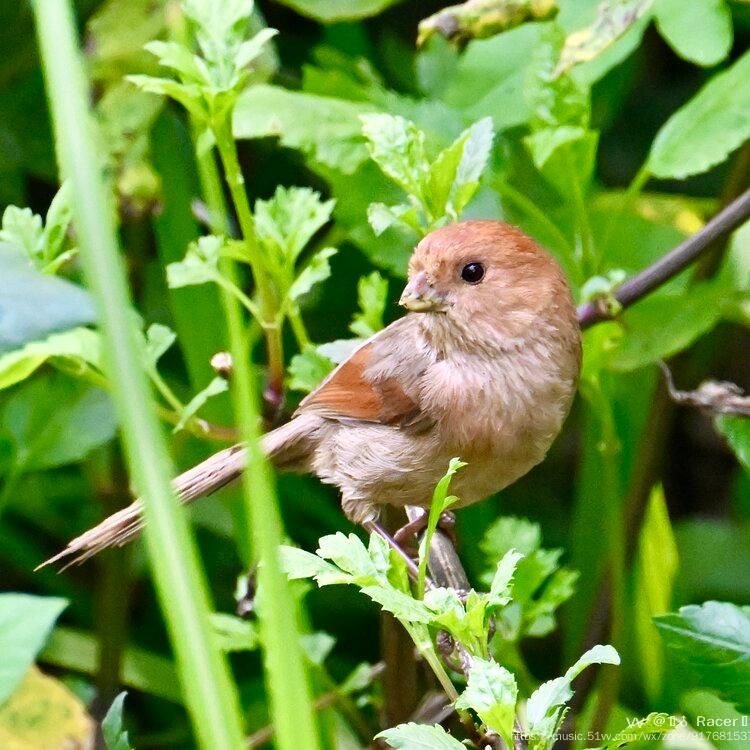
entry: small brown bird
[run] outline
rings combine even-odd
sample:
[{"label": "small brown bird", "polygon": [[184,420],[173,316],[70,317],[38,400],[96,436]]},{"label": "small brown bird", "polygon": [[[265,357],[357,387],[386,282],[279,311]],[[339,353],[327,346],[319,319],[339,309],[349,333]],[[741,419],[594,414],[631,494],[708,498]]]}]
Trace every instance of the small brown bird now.
[{"label": "small brown bird", "polygon": [[[290,422],[263,436],[263,447],[277,470],[312,473],[340,489],[344,513],[353,521],[367,525],[376,520],[382,504],[429,506],[434,487],[455,455],[469,464],[455,476],[452,488],[463,506],[474,503],[516,481],[543,459],[567,415],[577,387],[581,355],[580,331],[568,283],[556,261],[517,228],[495,221],[468,221],[436,229],[418,244],[409,263],[409,279],[399,303],[410,312],[361,345],[303,400]],[[244,447],[239,444],[218,453],[176,478],[174,485],[184,503],[208,495],[241,475],[246,460]],[[108,546],[125,544],[142,526],[140,500],[75,539],[49,563],[71,557],[80,562]]]}]

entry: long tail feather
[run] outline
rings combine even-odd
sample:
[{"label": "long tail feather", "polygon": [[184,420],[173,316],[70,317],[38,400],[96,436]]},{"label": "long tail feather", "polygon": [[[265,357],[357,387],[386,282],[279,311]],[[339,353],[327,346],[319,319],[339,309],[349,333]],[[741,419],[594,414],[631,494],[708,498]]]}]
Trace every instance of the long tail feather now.
[{"label": "long tail feather", "polygon": [[[139,499],[132,504],[110,516],[96,526],[69,542],[66,548],[56,555],[39,565],[36,569],[64,561],[63,570],[71,565],[83,562],[104,549],[115,546],[122,546],[137,536],[143,527],[142,504]],[[209,495],[228,484],[242,473],[246,462],[246,451],[243,445],[235,445],[213,455],[201,463],[180,475],[172,482],[182,504],[187,504],[201,497]]]}]

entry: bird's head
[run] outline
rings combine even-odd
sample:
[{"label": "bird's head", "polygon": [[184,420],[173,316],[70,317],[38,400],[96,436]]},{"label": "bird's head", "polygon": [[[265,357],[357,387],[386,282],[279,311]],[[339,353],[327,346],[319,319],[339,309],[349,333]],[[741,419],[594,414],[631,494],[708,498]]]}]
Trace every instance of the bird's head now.
[{"label": "bird's head", "polygon": [[564,307],[568,318],[572,305],[568,285],[557,262],[519,229],[499,221],[473,220],[442,227],[427,235],[416,247],[409,264],[409,279],[399,303],[410,311],[445,317],[458,323],[460,328],[489,326],[506,337],[523,336],[545,311],[552,313],[558,304]]}]

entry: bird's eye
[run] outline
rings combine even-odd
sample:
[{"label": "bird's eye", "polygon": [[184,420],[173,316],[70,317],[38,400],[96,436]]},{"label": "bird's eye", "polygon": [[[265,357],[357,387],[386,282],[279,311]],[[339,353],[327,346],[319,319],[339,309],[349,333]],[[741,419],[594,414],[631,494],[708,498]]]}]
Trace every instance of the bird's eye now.
[{"label": "bird's eye", "polygon": [[466,282],[472,284],[478,284],[483,278],[485,274],[485,268],[480,262],[471,262],[464,266],[461,272],[461,278]]}]

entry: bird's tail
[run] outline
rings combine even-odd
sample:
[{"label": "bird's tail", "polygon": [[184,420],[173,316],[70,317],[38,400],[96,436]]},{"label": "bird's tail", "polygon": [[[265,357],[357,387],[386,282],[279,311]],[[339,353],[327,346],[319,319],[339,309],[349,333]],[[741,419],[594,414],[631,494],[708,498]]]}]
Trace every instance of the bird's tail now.
[{"label": "bird's tail", "polygon": [[[98,525],[72,540],[65,549],[36,568],[65,561],[63,568],[82,562],[109,547],[122,546],[136,537],[143,527],[142,502],[136,499],[132,504],[110,516]],[[216,453],[173,480],[173,487],[181,502],[186,504],[217,491],[241,475],[247,463],[247,452],[244,445],[238,444]],[[305,415],[296,418],[264,435],[261,442],[262,450],[277,469],[288,471],[308,471],[307,461],[316,439],[321,422],[320,418],[313,415]]]},{"label": "bird's tail", "polygon": [[[122,546],[137,536],[143,527],[142,504],[141,500],[136,500],[128,506],[108,517],[98,525],[70,541],[64,550],[41,564],[37,568],[65,561],[63,568],[82,562],[109,547]],[[242,444],[238,444],[218,452],[174,479],[173,486],[181,502],[186,505],[197,499],[211,494],[240,476],[246,464],[246,449]]]}]

